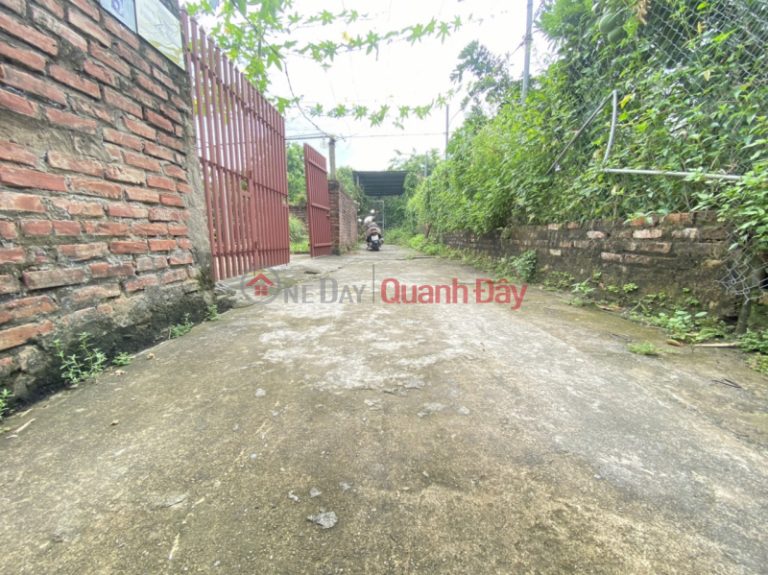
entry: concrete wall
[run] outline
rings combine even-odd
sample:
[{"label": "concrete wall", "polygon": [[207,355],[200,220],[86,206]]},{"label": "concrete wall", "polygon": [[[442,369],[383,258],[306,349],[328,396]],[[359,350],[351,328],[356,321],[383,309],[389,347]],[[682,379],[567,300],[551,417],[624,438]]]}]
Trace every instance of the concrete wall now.
[{"label": "concrete wall", "polygon": [[66,343],[85,330],[105,352],[132,351],[150,342],[189,311],[196,318],[205,306],[198,275],[210,259],[200,174],[195,149],[187,74],[89,0],[0,0],[0,293],[0,385],[10,386],[18,397],[28,397],[43,385],[56,385],[58,372],[51,358],[51,341],[59,336]]},{"label": "concrete wall", "polygon": [[333,253],[340,254],[351,250],[359,243],[358,226],[358,204],[347,195],[339,181],[329,180],[329,196],[331,211],[331,233],[333,245]]},{"label": "concrete wall", "polygon": [[519,255],[529,249],[537,252],[537,279],[544,279],[552,272],[566,272],[579,281],[590,278],[595,271],[603,272],[602,283],[620,285],[631,282],[639,286],[641,294],[662,291],[673,296],[682,294],[683,289],[689,289],[709,308],[724,315],[733,315],[736,310],[735,301],[725,293],[720,283],[726,273],[725,260],[729,245],[726,228],[717,222],[713,213],[678,213],[662,217],[641,218],[632,222],[596,221],[583,224],[572,223],[543,226],[513,226],[501,233],[479,236],[468,234],[448,234],[441,240],[452,247],[472,249],[498,257]]}]

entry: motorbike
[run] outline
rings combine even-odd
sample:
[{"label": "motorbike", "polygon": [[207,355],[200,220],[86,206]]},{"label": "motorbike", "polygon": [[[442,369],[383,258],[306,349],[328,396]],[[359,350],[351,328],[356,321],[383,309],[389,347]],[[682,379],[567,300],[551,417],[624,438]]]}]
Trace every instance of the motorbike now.
[{"label": "motorbike", "polygon": [[375,222],[371,222],[366,227],[365,233],[366,239],[367,249],[373,251],[378,251],[383,243],[383,238],[380,227]]}]

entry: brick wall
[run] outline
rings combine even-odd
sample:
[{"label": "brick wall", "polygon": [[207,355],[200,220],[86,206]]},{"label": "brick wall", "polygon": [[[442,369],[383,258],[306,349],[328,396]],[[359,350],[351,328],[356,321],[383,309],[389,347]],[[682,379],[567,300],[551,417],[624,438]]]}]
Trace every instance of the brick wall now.
[{"label": "brick wall", "polygon": [[552,272],[566,272],[579,281],[589,278],[596,271],[602,272],[602,283],[620,285],[631,282],[639,286],[641,294],[663,291],[672,296],[681,295],[684,289],[689,289],[712,310],[726,316],[736,313],[736,302],[724,293],[720,283],[726,272],[724,259],[728,250],[727,231],[711,213],[678,213],[662,217],[641,218],[627,223],[611,221],[596,221],[584,224],[571,223],[542,226],[513,226],[500,233],[483,236],[468,234],[448,234],[441,239],[452,247],[473,249],[496,257],[516,256],[530,249],[537,252],[537,279],[543,280]]},{"label": "brick wall", "polygon": [[340,254],[352,250],[359,243],[358,226],[358,204],[347,195],[339,181],[329,180],[329,196],[331,212],[331,232],[334,254]]},{"label": "brick wall", "polygon": [[89,0],[0,0],[0,384],[11,386],[17,396],[28,397],[44,384],[55,383],[56,373],[51,361],[51,342],[55,336],[69,342],[80,331],[89,331],[105,351],[136,350],[186,313],[200,315],[204,298],[196,278],[209,256],[203,202],[191,123],[187,74]]}]

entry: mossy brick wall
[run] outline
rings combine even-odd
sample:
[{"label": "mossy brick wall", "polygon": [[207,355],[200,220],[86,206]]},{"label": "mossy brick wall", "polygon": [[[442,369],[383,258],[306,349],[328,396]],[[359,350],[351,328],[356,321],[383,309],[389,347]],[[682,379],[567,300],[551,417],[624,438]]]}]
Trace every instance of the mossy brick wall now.
[{"label": "mossy brick wall", "polygon": [[340,254],[351,250],[359,243],[358,230],[358,205],[344,190],[341,184],[337,181],[329,180],[329,200],[331,212],[331,233],[333,245],[333,253]]},{"label": "mossy brick wall", "polygon": [[640,294],[664,292],[672,296],[683,295],[683,289],[690,290],[711,310],[725,317],[736,313],[736,301],[724,291],[720,282],[726,276],[726,259],[729,247],[727,229],[710,213],[676,213],[661,217],[640,218],[629,222],[599,220],[582,224],[572,223],[537,226],[512,226],[499,233],[480,236],[469,234],[448,234],[442,238],[443,243],[456,248],[467,248],[497,257],[516,256],[530,249],[537,252],[537,279],[543,280],[553,272],[565,272],[580,281],[590,278],[595,272],[602,272],[602,283],[618,285],[633,283],[638,284]]},{"label": "mossy brick wall", "polygon": [[0,385],[9,386],[22,398],[57,380],[50,344],[56,336],[68,341],[81,331],[89,331],[104,351],[133,350],[147,343],[189,310],[198,317],[204,298],[196,278],[210,257],[191,115],[192,109],[187,74],[89,0],[0,0]]}]

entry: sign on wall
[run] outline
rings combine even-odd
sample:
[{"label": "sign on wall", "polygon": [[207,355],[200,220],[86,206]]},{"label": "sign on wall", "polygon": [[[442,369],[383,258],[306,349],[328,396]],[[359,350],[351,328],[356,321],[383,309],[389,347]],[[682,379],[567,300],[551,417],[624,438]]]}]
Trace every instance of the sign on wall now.
[{"label": "sign on wall", "polygon": [[99,0],[102,7],[114,16],[133,32],[137,32],[135,7],[134,0]]},{"label": "sign on wall", "polygon": [[173,62],[181,68],[185,68],[182,44],[181,30],[179,18],[166,7],[161,0],[100,0],[101,6],[112,14],[131,30],[146,40]]}]

